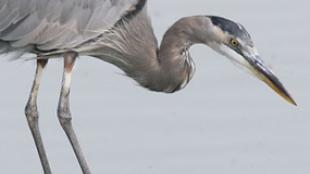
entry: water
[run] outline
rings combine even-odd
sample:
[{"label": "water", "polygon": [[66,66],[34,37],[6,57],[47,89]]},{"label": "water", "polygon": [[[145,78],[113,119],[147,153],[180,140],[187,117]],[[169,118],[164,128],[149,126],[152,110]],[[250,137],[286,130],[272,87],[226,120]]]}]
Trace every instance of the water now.
[{"label": "water", "polygon": [[[118,69],[106,63],[90,58],[80,58],[74,75],[72,94],[72,109],[75,127],[93,173],[132,174],[186,174],[221,173],[242,174],[272,174],[276,173],[287,174],[295,173],[306,174],[310,173],[310,143],[309,139],[310,125],[310,77],[308,48],[310,25],[306,20],[310,17],[308,10],[309,2],[300,0],[293,1],[267,0],[253,1],[237,0],[233,1],[217,0],[198,0],[194,1],[178,0],[158,0],[149,2],[149,10],[157,36],[160,38],[164,32],[174,21],[183,16],[202,14],[224,16],[240,22],[249,30],[261,54],[283,82],[298,103],[298,107],[290,106],[262,83],[237,68],[224,58],[218,55],[205,46],[195,46],[190,50],[197,66],[196,75],[188,87],[179,93],[169,95],[150,92],[139,87],[131,80],[121,75]],[[2,60],[0,64],[0,78],[1,82],[0,99],[0,155],[1,173],[16,173],[31,174],[42,173],[39,161],[23,112],[32,81],[35,66],[34,62],[9,62]],[[39,108],[41,115],[40,125],[53,172],[58,174],[81,173],[69,144],[58,123],[56,112],[61,79],[62,61],[51,61],[44,76],[39,98]]]}]

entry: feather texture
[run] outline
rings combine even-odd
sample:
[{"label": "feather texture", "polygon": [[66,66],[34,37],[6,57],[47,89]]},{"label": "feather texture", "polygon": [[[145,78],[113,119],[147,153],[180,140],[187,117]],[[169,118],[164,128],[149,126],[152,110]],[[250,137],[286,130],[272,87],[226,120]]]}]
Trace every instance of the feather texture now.
[{"label": "feather texture", "polygon": [[46,51],[64,49],[71,49],[87,41],[97,37],[113,27],[131,8],[137,4],[138,0],[0,0],[0,44],[1,46],[0,53],[4,53],[8,51],[19,50],[29,50],[29,46],[41,51]]}]

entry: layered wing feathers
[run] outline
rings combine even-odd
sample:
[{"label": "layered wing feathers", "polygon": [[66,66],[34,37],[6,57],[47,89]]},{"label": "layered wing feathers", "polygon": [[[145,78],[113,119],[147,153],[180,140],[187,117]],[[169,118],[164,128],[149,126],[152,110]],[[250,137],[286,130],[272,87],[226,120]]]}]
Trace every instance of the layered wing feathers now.
[{"label": "layered wing feathers", "polygon": [[8,44],[13,48],[20,48],[35,44],[36,49],[49,51],[47,50],[72,48],[103,33],[111,28],[136,4],[138,0],[0,0],[0,42],[4,42]]}]

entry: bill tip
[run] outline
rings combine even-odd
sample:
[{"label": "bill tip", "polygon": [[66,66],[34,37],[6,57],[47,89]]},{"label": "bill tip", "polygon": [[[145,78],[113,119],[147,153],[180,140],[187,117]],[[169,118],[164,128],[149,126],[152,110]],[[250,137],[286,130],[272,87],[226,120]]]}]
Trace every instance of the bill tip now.
[{"label": "bill tip", "polygon": [[298,105],[295,101],[295,100],[290,97],[290,98],[287,99],[288,102],[293,105],[297,107]]}]

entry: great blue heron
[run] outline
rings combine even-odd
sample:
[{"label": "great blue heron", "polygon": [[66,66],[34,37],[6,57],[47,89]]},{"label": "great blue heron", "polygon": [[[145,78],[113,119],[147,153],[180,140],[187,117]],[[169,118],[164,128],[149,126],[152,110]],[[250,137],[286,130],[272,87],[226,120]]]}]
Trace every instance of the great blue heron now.
[{"label": "great blue heron", "polygon": [[69,102],[72,70],[77,55],[85,55],[92,56],[113,64],[120,68],[130,77],[134,79],[142,86],[150,90],[171,93],[183,89],[191,79],[194,73],[195,67],[188,51],[193,44],[205,44],[243,67],[268,85],[290,103],[297,105],[271,70],[261,60],[249,34],[242,25],[227,19],[215,16],[198,16],[184,17],[171,26],[164,36],[159,48],[147,13],[146,0],[14,0],[0,0],[0,53],[12,53],[15,58],[20,58],[26,52],[37,54],[37,65],[34,82],[25,112],[41,161],[45,173],[50,174],[51,171],[38,127],[37,96],[42,72],[49,59],[64,56],[64,67],[63,80],[58,109],[58,118],[64,130],[70,141],[83,172],[89,174],[90,172],[71,124],[71,116]]}]

